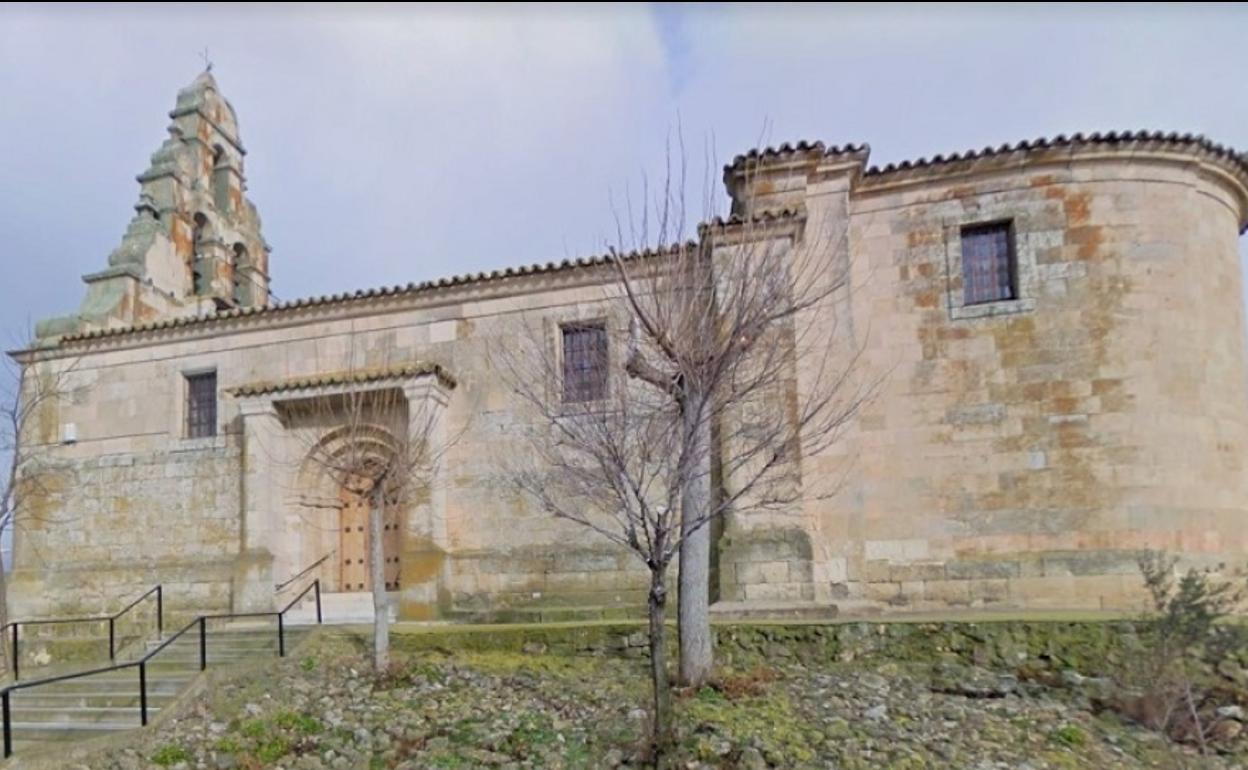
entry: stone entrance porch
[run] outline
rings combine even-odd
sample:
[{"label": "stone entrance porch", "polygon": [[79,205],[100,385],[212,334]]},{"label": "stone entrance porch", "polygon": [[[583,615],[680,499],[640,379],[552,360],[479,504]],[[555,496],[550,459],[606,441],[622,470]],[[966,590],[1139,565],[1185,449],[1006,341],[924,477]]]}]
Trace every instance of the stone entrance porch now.
[{"label": "stone entrance porch", "polygon": [[[340,456],[342,452],[384,453],[396,447],[424,445],[428,459],[418,467],[419,478],[384,516],[388,527],[383,533],[386,578],[392,601],[397,598],[399,619],[418,620],[436,618],[449,593],[445,479],[438,449],[446,444],[443,416],[455,381],[439,365],[420,363],[397,366],[244,386],[229,392],[237,400],[243,426],[241,515],[242,551],[233,579],[232,604],[234,611],[269,611],[283,598],[275,596],[275,586],[313,565],[317,565],[288,589],[295,592],[317,577],[327,594],[356,592],[367,598],[367,532],[356,531],[367,522],[367,510],[321,458]],[[363,397],[386,404],[365,429],[351,422],[338,404],[358,402]]]}]

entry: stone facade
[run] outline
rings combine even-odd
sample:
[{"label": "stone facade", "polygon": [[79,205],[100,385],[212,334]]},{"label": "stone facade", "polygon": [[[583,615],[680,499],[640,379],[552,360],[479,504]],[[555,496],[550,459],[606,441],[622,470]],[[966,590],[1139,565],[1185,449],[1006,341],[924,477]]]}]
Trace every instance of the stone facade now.
[{"label": "stone facade", "polygon": [[[722,609],[1025,607],[1126,608],[1141,597],[1135,557],[1143,549],[1166,549],[1199,563],[1248,559],[1248,375],[1237,237],[1248,221],[1248,161],[1200,138],[1152,133],[1064,138],[882,168],[868,168],[866,147],[785,146],[739,157],[724,172],[734,216],[702,231],[725,242],[756,221],[799,262],[831,248],[850,265],[852,280],[836,297],[835,316],[801,319],[862,351],[857,369],[880,388],[832,449],[800,460],[802,488],[838,478],[833,496],[811,494],[787,512],[736,510],[716,530],[714,595]],[[43,325],[37,345],[14,355],[39,372],[72,369],[70,397],[49,406],[32,433],[58,471],[16,536],[11,611],[20,617],[109,608],[159,581],[172,601],[199,608],[257,609],[275,606],[274,585],[335,549],[337,520],[308,506],[306,495],[325,480],[309,477],[289,405],[299,398],[366,387],[401,390],[409,413],[437,414],[439,430],[457,439],[431,472],[427,489],[402,513],[400,617],[549,618],[630,613],[643,604],[644,571],[634,558],[573,525],[551,519],[498,479],[508,457],[523,451],[524,409],[491,366],[490,350],[513,347],[529,329],[610,315],[605,259],[589,259],[276,304],[267,295],[268,256],[254,209],[242,196],[241,150],[234,117],[208,76],[180,93],[170,138],[144,176],[138,214],[105,279],[93,280],[83,313]],[[1009,300],[969,305],[963,299],[962,228],[986,222],[1011,223],[1015,291]],[[208,370],[218,376],[217,436],[186,438],[186,375]],[[332,558],[315,570],[331,591],[340,587]],[[814,374],[799,364],[793,387],[809,388]],[[833,243],[810,234],[825,230],[844,234]]]}]

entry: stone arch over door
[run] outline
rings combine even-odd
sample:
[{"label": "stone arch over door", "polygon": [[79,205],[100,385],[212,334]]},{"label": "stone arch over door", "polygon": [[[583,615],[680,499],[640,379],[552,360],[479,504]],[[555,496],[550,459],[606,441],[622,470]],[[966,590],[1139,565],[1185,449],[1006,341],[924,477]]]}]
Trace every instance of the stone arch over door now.
[{"label": "stone arch over door", "polygon": [[[342,483],[306,460],[310,438],[347,445],[327,424],[304,426],[291,417],[303,400],[386,389],[400,390],[406,413],[360,439],[380,453],[399,435],[425,438],[432,447],[446,447],[445,411],[456,382],[440,365],[417,362],[388,368],[343,372],[235,387],[226,392],[238,400],[243,432],[243,540],[234,579],[234,607],[239,610],[270,610],[275,604],[274,584],[312,565],[339,546]],[[450,566],[447,548],[445,468],[438,451],[433,453],[427,467],[419,469],[421,486],[396,513],[389,532],[398,545],[390,563],[397,573],[399,617],[406,619],[438,618],[449,604]],[[332,556],[303,578],[319,577],[328,590],[340,590],[341,577],[339,561]]]},{"label": "stone arch over door", "polygon": [[[375,500],[375,480],[368,477],[368,467],[386,467],[400,443],[385,425],[370,425],[331,430],[306,452],[297,479],[298,490],[287,525],[298,532],[297,562],[309,564],[326,557],[318,572],[327,590],[337,592],[372,592],[372,560],[370,544],[369,515]],[[401,586],[401,534],[404,530],[409,504],[401,499],[391,483],[382,524],[382,555],[385,586],[388,591],[397,591]],[[358,466],[361,473],[350,473],[346,469]],[[343,456],[351,459],[338,462]]]}]

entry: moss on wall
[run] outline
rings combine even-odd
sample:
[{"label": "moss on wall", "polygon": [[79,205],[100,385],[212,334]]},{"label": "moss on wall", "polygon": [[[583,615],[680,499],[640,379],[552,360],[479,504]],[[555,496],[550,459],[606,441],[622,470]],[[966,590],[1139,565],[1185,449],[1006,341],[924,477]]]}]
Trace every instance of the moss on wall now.
[{"label": "moss on wall", "polygon": [[[980,666],[1011,669],[1027,665],[1075,669],[1086,674],[1105,673],[1126,660],[1139,647],[1140,621],[1131,620],[995,620],[980,622],[853,622],[820,624],[744,623],[721,624],[713,627],[718,659],[726,665],[748,666],[775,659],[803,659],[940,661],[952,658]],[[646,630],[644,624],[631,622],[606,622],[586,624],[507,625],[433,628],[396,626],[392,636],[395,648],[403,652],[423,650],[537,652],[577,655],[618,655],[635,658],[646,654]],[[1248,625],[1229,624],[1220,632],[1239,636],[1237,665],[1248,669]]]}]

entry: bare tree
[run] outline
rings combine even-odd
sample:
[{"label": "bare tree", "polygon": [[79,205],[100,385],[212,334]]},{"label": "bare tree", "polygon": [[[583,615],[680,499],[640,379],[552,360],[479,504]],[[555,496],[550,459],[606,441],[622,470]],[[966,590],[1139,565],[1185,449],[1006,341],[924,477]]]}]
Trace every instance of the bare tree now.
[{"label": "bare tree", "polygon": [[[651,747],[657,761],[666,744],[671,718],[671,698],[666,661],[667,572],[679,545],[679,486],[674,483],[682,449],[672,402],[625,378],[614,378],[603,399],[565,399],[558,390],[562,372],[560,350],[549,344],[547,325],[538,320],[512,350],[492,352],[528,412],[527,432],[523,439],[527,451],[517,452],[506,472],[505,483],[515,485],[549,514],[581,525],[636,554],[648,570],[647,614],[653,703]],[[627,342],[627,322],[606,323],[601,330],[618,343]]]},{"label": "bare tree", "polygon": [[[619,244],[597,275],[604,288],[601,305],[608,318],[600,327],[607,342],[606,375],[597,398],[567,390],[568,363],[548,323],[525,321],[526,339],[514,348],[494,354],[511,387],[532,412],[531,453],[508,477],[548,513],[586,527],[637,554],[649,571],[648,611],[654,707],[653,749],[660,753],[666,741],[671,708],[664,651],[668,569],[679,553],[680,679],[693,686],[706,681],[713,662],[709,621],[709,523],[731,511],[784,510],[819,492],[817,484],[799,477],[800,459],[830,446],[877,385],[854,375],[861,348],[837,323],[850,269],[842,235],[809,224],[801,210],[711,222],[700,227],[698,242],[681,241],[683,184],[669,185],[636,227],[619,227]],[[628,242],[657,243],[655,248],[625,251]]]},{"label": "bare tree", "polygon": [[[680,679],[685,685],[700,686],[710,677],[713,661],[709,614],[710,521],[734,509],[786,508],[802,499],[830,494],[813,479],[800,477],[800,459],[826,450],[878,384],[861,377],[856,365],[862,348],[840,321],[851,274],[844,223],[808,218],[802,209],[754,213],[700,225],[698,242],[684,244],[684,165],[682,148],[679,176],[674,181],[670,166],[662,192],[637,223],[630,213],[617,227],[618,244],[653,243],[664,256],[661,269],[634,270],[622,247],[614,249],[612,261],[630,318],[631,330],[625,367],[628,375],[669,396],[680,419],[681,466],[677,468],[680,490],[679,587]],[[759,166],[747,163],[746,189]]]},{"label": "bare tree", "polygon": [[[36,520],[46,521],[48,517],[40,511],[40,504],[55,493],[61,472],[50,456],[51,448],[58,443],[58,411],[60,403],[69,396],[75,362],[39,362],[20,353],[13,358],[5,357],[0,385],[0,477],[0,542],[13,542],[15,531]],[[8,623],[7,571],[11,564],[6,564],[0,550],[0,628]],[[28,336],[22,350],[31,349]],[[6,646],[4,653],[6,662],[10,653]]]},{"label": "bare tree", "polygon": [[379,672],[389,664],[389,607],[387,590],[393,587],[386,577],[387,563],[397,564],[398,554],[387,556],[383,545],[385,528],[398,527],[397,516],[429,482],[431,469],[452,442],[437,440],[440,409],[426,400],[413,402],[404,391],[401,381],[427,372],[428,365],[410,362],[395,364],[391,355],[375,366],[352,368],[317,378],[324,383],[308,396],[284,403],[285,418],[305,444],[302,462],[311,464],[330,479],[343,496],[324,500],[304,498],[305,506],[343,510],[347,497],[358,496],[367,502],[369,582],[374,606],[374,666]]}]

